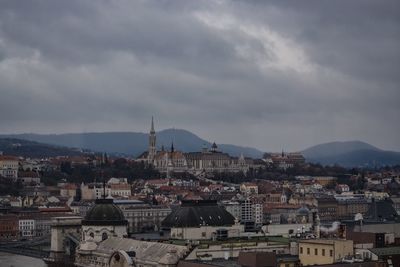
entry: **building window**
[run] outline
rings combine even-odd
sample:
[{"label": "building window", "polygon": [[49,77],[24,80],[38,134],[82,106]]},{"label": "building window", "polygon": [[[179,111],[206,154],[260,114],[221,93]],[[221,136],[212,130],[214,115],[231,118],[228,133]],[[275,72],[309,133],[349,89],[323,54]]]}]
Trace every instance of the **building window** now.
[{"label": "building window", "polygon": [[105,231],[102,235],[102,240],[106,240],[108,237],[108,235]]},{"label": "building window", "polygon": [[310,248],[307,248],[307,255],[310,255]]},{"label": "building window", "polygon": [[322,249],[322,256],[325,256],[325,249]]},{"label": "building window", "polygon": [[303,247],[300,247],[300,254],[303,254]]},{"label": "building window", "polygon": [[330,250],[330,257],[333,257],[333,250]]},{"label": "building window", "polygon": [[318,250],[319,249],[315,248],[315,255],[318,255]]}]

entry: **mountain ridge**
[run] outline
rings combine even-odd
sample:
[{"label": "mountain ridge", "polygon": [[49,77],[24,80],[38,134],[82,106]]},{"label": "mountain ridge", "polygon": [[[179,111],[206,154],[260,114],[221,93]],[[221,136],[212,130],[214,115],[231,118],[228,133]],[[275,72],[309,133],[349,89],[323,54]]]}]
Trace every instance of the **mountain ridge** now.
[{"label": "mountain ridge", "polygon": [[[0,138],[15,138],[37,142],[61,147],[85,149],[95,152],[105,152],[111,154],[137,157],[148,149],[148,134],[139,132],[98,132],[55,134],[18,134],[0,135]],[[339,164],[345,167],[370,167],[400,164],[400,152],[382,150],[365,142],[356,140],[354,141],[338,141],[325,143],[312,146],[300,152],[302,153],[308,162],[329,165]],[[157,140],[157,149],[161,149],[161,146],[168,150],[173,141],[175,149],[185,152],[192,152],[201,151],[204,146],[210,148],[212,143],[187,130],[170,128],[156,132]],[[260,158],[263,156],[263,152],[255,148],[230,144],[217,144],[220,150],[236,157],[243,153],[245,157]]]},{"label": "mountain ridge", "polygon": [[21,156],[25,157],[42,158],[60,156],[75,156],[85,154],[81,150],[74,148],[59,146],[21,139],[11,138],[0,138],[0,151],[5,154],[19,157]]},{"label": "mountain ridge", "polygon": [[[93,151],[110,153],[115,154],[123,154],[136,157],[148,149],[148,134],[139,132],[88,132],[86,133],[48,134],[33,134],[29,133],[19,134],[1,134],[0,138],[15,138],[39,142],[47,144],[58,145],[70,147],[77,147]],[[157,140],[157,148],[160,149],[163,144],[165,148],[169,148],[172,142],[174,142],[174,147],[185,152],[201,151],[203,146],[211,147],[211,142],[201,138],[187,130],[170,128],[156,132]],[[218,144],[220,150],[234,156],[240,156],[241,152],[245,156],[257,158],[262,157],[263,152],[254,148],[229,144]]]},{"label": "mountain ridge", "polygon": [[302,151],[303,154],[307,161],[324,165],[332,165],[337,164],[346,167],[377,167],[387,165],[393,165],[400,164],[400,152],[383,150],[365,142],[355,140],[357,141],[339,141],[324,143],[310,147]]}]

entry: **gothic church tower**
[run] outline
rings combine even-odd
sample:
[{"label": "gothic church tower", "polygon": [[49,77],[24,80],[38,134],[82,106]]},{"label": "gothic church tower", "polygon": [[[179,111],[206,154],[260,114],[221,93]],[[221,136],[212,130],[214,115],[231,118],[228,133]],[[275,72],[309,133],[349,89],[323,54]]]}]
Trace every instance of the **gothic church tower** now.
[{"label": "gothic church tower", "polygon": [[156,153],[156,134],[154,128],[154,121],[152,116],[150,135],[149,133],[149,140],[148,157],[148,162],[153,164]]}]

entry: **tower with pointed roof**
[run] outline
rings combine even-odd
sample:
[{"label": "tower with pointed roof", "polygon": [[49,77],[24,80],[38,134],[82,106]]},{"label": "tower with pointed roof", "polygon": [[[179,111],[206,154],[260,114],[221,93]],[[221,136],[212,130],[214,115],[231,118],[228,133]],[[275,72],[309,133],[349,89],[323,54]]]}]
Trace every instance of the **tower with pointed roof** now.
[{"label": "tower with pointed roof", "polygon": [[148,161],[149,163],[153,163],[156,153],[156,134],[154,128],[154,120],[152,116],[151,125],[151,129],[149,135],[149,140],[148,157]]},{"label": "tower with pointed roof", "polygon": [[246,165],[246,161],[244,156],[242,152],[238,160],[238,164],[241,166],[242,166]]},{"label": "tower with pointed roof", "polygon": [[218,152],[218,149],[217,151],[218,147],[215,142],[214,142],[211,147],[211,152],[214,153]]}]

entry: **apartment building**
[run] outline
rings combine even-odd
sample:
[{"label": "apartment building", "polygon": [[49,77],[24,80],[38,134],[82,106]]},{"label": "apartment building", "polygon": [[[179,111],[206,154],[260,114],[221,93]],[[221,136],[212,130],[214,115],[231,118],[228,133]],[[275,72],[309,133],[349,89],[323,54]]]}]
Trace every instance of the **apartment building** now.
[{"label": "apartment building", "polygon": [[306,266],[320,264],[332,264],[341,261],[344,257],[353,255],[353,240],[335,239],[311,239],[309,240],[303,240],[299,241],[299,258],[302,266]]}]

